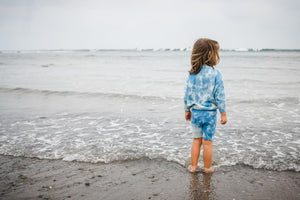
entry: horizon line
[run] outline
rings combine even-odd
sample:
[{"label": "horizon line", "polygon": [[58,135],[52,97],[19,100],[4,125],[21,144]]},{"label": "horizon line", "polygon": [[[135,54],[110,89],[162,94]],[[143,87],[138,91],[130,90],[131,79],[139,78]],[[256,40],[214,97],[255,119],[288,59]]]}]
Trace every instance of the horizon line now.
[{"label": "horizon line", "polygon": [[[187,48],[72,48],[66,48],[40,49],[1,49],[0,52],[5,51],[54,51],[103,51],[190,51],[193,49],[189,47],[185,47]],[[221,48],[220,51],[236,51],[241,52],[245,51],[246,52],[250,52],[255,51],[253,52],[260,51],[300,51],[300,48],[251,48]]]}]

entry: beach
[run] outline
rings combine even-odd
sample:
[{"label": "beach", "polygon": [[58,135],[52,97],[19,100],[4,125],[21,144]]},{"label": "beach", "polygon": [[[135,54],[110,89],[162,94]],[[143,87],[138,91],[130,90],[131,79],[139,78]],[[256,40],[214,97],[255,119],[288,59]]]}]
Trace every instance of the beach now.
[{"label": "beach", "polygon": [[[300,1],[145,1],[141,0],[120,1],[74,0],[70,1],[0,0],[0,200],[218,200],[300,200]],[[196,166],[199,167],[195,173],[191,173]],[[207,175],[204,171],[214,171]]]},{"label": "beach", "polygon": [[300,195],[300,174],[292,171],[277,171],[258,169],[242,165],[223,167],[213,174],[204,174],[200,172],[191,175],[186,169],[177,163],[160,160],[152,160],[144,158],[137,160],[109,163],[111,164],[78,162],[70,162],[59,160],[52,160],[32,158],[6,156],[0,155],[1,194],[0,199],[100,199],[168,199],[270,199],[274,200],[281,199],[286,200],[291,199],[299,199]]},{"label": "beach", "polygon": [[[225,126],[220,124],[220,115],[218,110],[216,132],[214,137],[212,165],[220,170],[208,176],[202,173],[190,174],[186,169],[191,161],[190,153],[192,142],[191,123],[184,120],[183,96],[186,76],[190,67],[190,52],[185,50],[180,51],[96,50],[29,50],[27,51],[3,51],[0,55],[0,147],[1,199],[222,199],[299,199],[300,108],[299,83],[300,52],[296,51],[287,52],[283,51],[254,52],[220,51],[221,62],[215,67],[223,73],[226,98],[226,109],[228,121]],[[201,151],[198,167],[203,167]]]}]

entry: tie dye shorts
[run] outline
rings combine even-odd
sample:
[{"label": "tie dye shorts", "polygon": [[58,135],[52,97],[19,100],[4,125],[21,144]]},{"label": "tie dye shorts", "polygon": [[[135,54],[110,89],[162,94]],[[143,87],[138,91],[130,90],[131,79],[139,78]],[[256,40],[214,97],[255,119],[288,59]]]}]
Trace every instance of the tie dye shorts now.
[{"label": "tie dye shorts", "polygon": [[192,109],[192,113],[191,122],[192,128],[193,138],[201,138],[201,137],[206,140],[212,141],[215,133],[216,128],[217,114],[217,110],[208,111]]}]

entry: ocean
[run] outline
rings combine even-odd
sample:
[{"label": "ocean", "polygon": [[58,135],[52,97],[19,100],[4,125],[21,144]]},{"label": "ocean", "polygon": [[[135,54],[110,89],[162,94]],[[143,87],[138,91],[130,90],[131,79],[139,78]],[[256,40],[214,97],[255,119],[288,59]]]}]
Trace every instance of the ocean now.
[{"label": "ocean", "polygon": [[[178,163],[186,167],[190,160],[190,150],[193,141],[190,123],[184,120],[183,98],[185,82],[190,66],[190,51],[88,50],[34,50],[30,51],[0,51],[0,154],[17,156],[34,157],[45,159],[62,159],[68,161],[81,161],[95,163],[99,162],[108,163],[142,158],[161,159]],[[219,112],[217,128],[213,144],[213,166],[228,166],[240,164],[264,169],[300,171],[300,51],[220,51],[221,61],[216,67],[222,72],[226,96],[226,109],[228,121],[227,125],[221,125]],[[198,164],[203,165],[201,156]]]}]

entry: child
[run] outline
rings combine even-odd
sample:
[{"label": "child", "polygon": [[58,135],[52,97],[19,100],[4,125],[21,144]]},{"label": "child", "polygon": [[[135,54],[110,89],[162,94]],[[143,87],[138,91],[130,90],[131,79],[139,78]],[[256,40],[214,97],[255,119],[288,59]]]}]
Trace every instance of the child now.
[{"label": "child", "polygon": [[215,171],[215,168],[211,167],[212,153],[212,143],[215,132],[217,115],[217,108],[221,114],[221,124],[226,124],[227,120],[225,109],[225,95],[223,81],[221,72],[213,67],[219,62],[219,46],[218,42],[207,38],[203,38],[196,41],[193,47],[191,58],[191,65],[192,67],[189,73],[186,84],[184,99],[185,118],[187,121],[191,121],[193,136],[193,142],[191,152],[191,164],[188,168],[189,172],[193,173],[197,170],[197,166],[200,153],[201,145],[203,144],[204,173],[209,173]]}]

